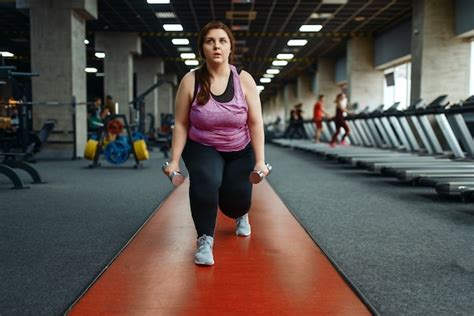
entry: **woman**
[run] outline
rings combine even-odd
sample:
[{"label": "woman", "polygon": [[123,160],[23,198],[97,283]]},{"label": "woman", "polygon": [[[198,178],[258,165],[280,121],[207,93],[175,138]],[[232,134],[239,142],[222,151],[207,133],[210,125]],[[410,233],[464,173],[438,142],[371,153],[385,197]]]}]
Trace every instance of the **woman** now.
[{"label": "woman", "polygon": [[345,120],[344,113],[347,112],[347,96],[343,93],[339,93],[336,97],[335,104],[336,102],[336,112],[334,120],[336,126],[336,130],[331,140],[330,145],[331,147],[335,147],[338,136],[341,128],[345,129],[345,133],[341,140],[341,145],[346,145],[345,138],[349,135],[350,131],[349,127]]},{"label": "woman", "polygon": [[264,133],[259,96],[255,82],[249,73],[245,71],[240,72],[230,63],[234,49],[234,38],[229,28],[221,22],[214,21],[207,24],[201,31],[198,37],[199,54],[206,61],[200,68],[185,75],[178,88],[176,100],[175,126],[172,141],[172,154],[170,163],[164,171],[168,174],[179,169],[179,160],[182,155],[190,176],[190,187],[189,192],[192,216],[197,233],[197,249],[194,262],[199,265],[214,265],[212,250],[214,241],[214,233],[218,206],[226,216],[236,219],[236,235],[241,236],[249,236],[251,231],[248,217],[251,201],[252,186],[248,179],[249,174],[254,170],[262,170],[266,176],[268,171],[264,161]]},{"label": "woman", "polygon": [[315,122],[316,128],[315,134],[314,137],[314,142],[319,144],[321,135],[323,128],[323,118],[325,117],[329,117],[329,113],[325,110],[324,103],[324,94],[323,96],[322,94],[318,96],[318,100],[314,106],[313,109],[313,121]]}]

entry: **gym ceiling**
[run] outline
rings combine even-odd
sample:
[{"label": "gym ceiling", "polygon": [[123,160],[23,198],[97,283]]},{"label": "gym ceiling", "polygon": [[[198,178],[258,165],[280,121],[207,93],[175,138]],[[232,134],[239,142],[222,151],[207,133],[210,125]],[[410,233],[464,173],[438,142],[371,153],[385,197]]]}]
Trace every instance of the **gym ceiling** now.
[{"label": "gym ceiling", "polygon": [[[376,35],[385,31],[411,17],[412,4],[410,0],[203,0],[196,1],[186,0],[171,0],[169,4],[148,4],[146,0],[98,0],[98,20],[87,21],[87,38],[90,42],[88,46],[87,66],[97,67],[100,73],[103,68],[101,60],[94,56],[94,32],[137,32],[142,36],[142,56],[159,56],[165,60],[166,72],[176,72],[180,77],[190,69],[180,57],[180,53],[170,40],[174,38],[189,38],[192,52],[197,53],[196,38],[198,30],[212,19],[222,20],[233,29],[237,45],[237,64],[251,73],[257,81],[270,68],[279,53],[292,53],[294,57],[269,84],[266,84],[262,96],[273,91],[284,83],[293,81],[301,72],[314,73],[318,56],[340,57],[345,55],[346,42],[350,37]],[[16,10],[14,0],[0,0],[0,51],[10,51],[15,54],[15,58],[7,63],[15,65],[20,69],[29,70],[29,10]],[[299,32],[300,27],[305,24],[318,24],[323,26],[319,32]],[[180,23],[184,31],[165,32],[162,25]],[[291,39],[307,39],[307,44],[302,47],[291,47],[286,44]]]}]

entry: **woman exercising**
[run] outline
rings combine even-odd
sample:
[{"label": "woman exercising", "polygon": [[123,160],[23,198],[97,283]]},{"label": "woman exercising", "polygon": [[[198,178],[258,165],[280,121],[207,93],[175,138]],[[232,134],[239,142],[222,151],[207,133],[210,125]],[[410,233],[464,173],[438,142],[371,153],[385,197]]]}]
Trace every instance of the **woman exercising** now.
[{"label": "woman exercising", "polygon": [[218,206],[227,217],[236,218],[236,235],[241,236],[249,236],[251,232],[248,215],[251,203],[252,185],[249,181],[249,174],[254,170],[260,170],[267,176],[268,170],[264,162],[264,132],[260,101],[255,82],[249,73],[245,71],[238,72],[235,66],[231,64],[234,48],[234,38],[229,28],[221,22],[214,21],[207,24],[200,32],[198,38],[199,53],[205,62],[196,70],[187,73],[180,82],[176,98],[175,126],[172,139],[171,160],[164,170],[166,175],[179,170],[179,161],[181,154],[190,175],[190,186],[189,193],[192,216],[197,233],[197,247],[194,262],[199,265],[213,265],[214,261],[212,252]]},{"label": "woman exercising", "polygon": [[350,129],[345,120],[344,112],[348,113],[347,106],[347,96],[343,93],[339,93],[336,97],[335,104],[336,102],[336,112],[334,120],[336,126],[336,130],[332,137],[330,144],[331,148],[336,146],[337,138],[340,132],[341,127],[346,131],[341,140],[341,145],[346,145],[345,138],[350,134]]}]

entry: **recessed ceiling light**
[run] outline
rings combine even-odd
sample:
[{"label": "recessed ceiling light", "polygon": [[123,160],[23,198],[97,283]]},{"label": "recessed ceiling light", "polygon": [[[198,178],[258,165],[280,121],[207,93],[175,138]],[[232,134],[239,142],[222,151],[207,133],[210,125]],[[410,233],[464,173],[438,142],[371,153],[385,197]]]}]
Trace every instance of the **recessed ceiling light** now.
[{"label": "recessed ceiling light", "polygon": [[264,86],[260,85],[257,86],[258,91],[260,91],[260,92],[264,90]]},{"label": "recessed ceiling light", "polygon": [[311,19],[328,19],[333,18],[334,15],[331,13],[312,13],[310,16]]},{"label": "recessed ceiling light", "polygon": [[183,28],[181,24],[164,24],[163,27],[165,31],[183,31]]},{"label": "recessed ceiling light", "polygon": [[152,4],[169,4],[170,2],[170,0],[147,0],[147,3]]},{"label": "recessed ceiling light", "polygon": [[177,39],[172,39],[172,43],[175,45],[189,45],[189,40],[185,38],[175,38]]},{"label": "recessed ceiling light", "polygon": [[10,57],[14,57],[14,54],[10,52],[5,51],[1,51],[3,52],[0,52],[0,54],[2,57],[6,57],[6,58]]},{"label": "recessed ceiling light", "polygon": [[263,77],[266,78],[274,78],[274,75],[272,74],[264,74]]},{"label": "recessed ceiling light", "polygon": [[233,30],[231,31],[248,31],[249,29],[249,25],[232,25],[231,29]]},{"label": "recessed ceiling light", "polygon": [[171,18],[175,18],[177,16],[173,13],[175,12],[156,12],[155,14],[158,18],[167,19]]},{"label": "recessed ceiling light", "polygon": [[322,3],[325,4],[345,4],[349,1],[347,0],[322,0]]},{"label": "recessed ceiling light", "polygon": [[95,56],[98,58],[102,59],[106,57],[104,56],[106,56],[104,52],[95,52]]},{"label": "recessed ceiling light", "polygon": [[275,66],[286,66],[288,63],[288,61],[284,60],[276,60],[272,62],[272,65]]},{"label": "recessed ceiling light", "polygon": [[177,50],[180,52],[189,52],[193,50],[189,47],[177,47]]},{"label": "recessed ceiling light", "polygon": [[288,46],[303,46],[307,44],[307,40],[303,39],[291,39],[293,40],[289,40],[287,43]]},{"label": "recessed ceiling light", "polygon": [[365,20],[366,18],[362,16],[358,16],[353,19],[357,22],[361,22]]},{"label": "recessed ceiling light", "polygon": [[278,54],[276,58],[279,59],[292,59],[294,56],[294,54],[280,53],[282,54]]},{"label": "recessed ceiling light", "polygon": [[268,74],[279,74],[280,72],[280,70],[278,69],[269,69],[265,72]]},{"label": "recessed ceiling light", "polygon": [[261,78],[260,81],[262,83],[270,83],[271,81],[271,79],[269,78]]},{"label": "recessed ceiling light", "polygon": [[195,59],[196,57],[197,56],[193,53],[181,53],[180,56],[182,59]]},{"label": "recessed ceiling light", "polygon": [[318,32],[322,29],[322,25],[302,25],[299,29],[300,32]]},{"label": "recessed ceiling light", "polygon": [[85,72],[90,73],[97,73],[97,68],[91,67],[86,67],[85,70]]},{"label": "recessed ceiling light", "polygon": [[195,66],[199,65],[199,61],[197,60],[186,60],[185,63],[186,65],[191,66]]},{"label": "recessed ceiling light", "polygon": [[84,44],[88,45],[90,43],[89,40],[85,39],[84,42]]}]

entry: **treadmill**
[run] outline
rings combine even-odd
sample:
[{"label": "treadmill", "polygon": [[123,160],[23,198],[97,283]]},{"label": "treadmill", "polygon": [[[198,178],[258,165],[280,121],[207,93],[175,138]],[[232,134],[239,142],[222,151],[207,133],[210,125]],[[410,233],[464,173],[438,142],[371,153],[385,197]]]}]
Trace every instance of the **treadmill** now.
[{"label": "treadmill", "polygon": [[405,181],[411,181],[418,168],[420,173],[427,174],[431,171],[435,174],[445,174],[452,170],[455,175],[457,170],[470,171],[474,171],[474,162],[467,161],[465,153],[462,150],[454,132],[446,117],[447,108],[448,104],[441,104],[445,101],[447,96],[442,96],[436,100],[443,101],[443,102],[433,103],[424,110],[418,113],[419,118],[423,131],[430,136],[428,140],[433,152],[445,155],[428,119],[428,115],[433,115],[451,151],[452,155],[456,160],[445,159],[441,158],[431,163],[427,162],[415,162],[412,164],[406,164],[388,163],[383,166],[379,166],[383,172],[394,175],[398,175],[398,178]]},{"label": "treadmill", "polygon": [[[358,155],[346,158],[353,164],[371,169],[375,163],[404,162],[422,162],[435,160],[437,158],[430,156],[419,156],[416,152],[422,152],[404,115],[413,115],[415,109],[424,108],[424,104],[420,100],[413,104],[405,111],[399,111],[399,103],[396,103],[382,113],[374,115],[374,119],[382,137],[388,145],[398,151],[385,151],[378,155]],[[439,98],[434,101],[430,104],[436,104],[441,101]],[[400,122],[400,117],[404,118]],[[399,113],[405,113],[402,115]]]},{"label": "treadmill", "polygon": [[[465,200],[474,198],[474,167],[473,169],[462,174],[455,172],[447,173],[440,177],[431,174],[419,177],[418,182],[422,184],[433,186],[435,187],[437,192],[442,195],[461,195]],[[474,96],[471,96],[463,102],[453,106],[446,111],[447,117],[453,128],[453,129],[470,159],[474,157],[474,145],[473,138],[467,126],[463,117],[463,114],[470,113],[474,113]]]}]

